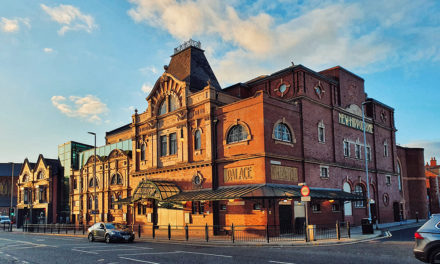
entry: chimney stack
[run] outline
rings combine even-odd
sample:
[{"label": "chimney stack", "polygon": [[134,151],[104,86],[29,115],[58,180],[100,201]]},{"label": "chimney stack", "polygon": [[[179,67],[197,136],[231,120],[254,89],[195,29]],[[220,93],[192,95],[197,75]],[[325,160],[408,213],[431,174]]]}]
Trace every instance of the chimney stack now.
[{"label": "chimney stack", "polygon": [[435,157],[432,157],[430,161],[430,167],[434,167],[438,165],[437,164]]}]

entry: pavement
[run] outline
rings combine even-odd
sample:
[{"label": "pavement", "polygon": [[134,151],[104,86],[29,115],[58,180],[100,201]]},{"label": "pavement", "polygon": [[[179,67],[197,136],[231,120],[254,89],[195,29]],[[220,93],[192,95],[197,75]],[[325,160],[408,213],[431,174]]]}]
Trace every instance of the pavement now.
[{"label": "pavement", "polygon": [[[136,241],[153,242],[159,243],[178,244],[196,245],[205,246],[269,246],[273,247],[276,246],[280,247],[299,246],[322,246],[336,244],[348,244],[365,242],[391,236],[390,231],[393,231],[422,226],[427,220],[424,219],[417,221],[413,219],[403,221],[379,224],[374,226],[374,234],[362,234],[362,227],[360,226],[351,227],[351,234],[350,238],[346,237],[341,237],[339,240],[335,238],[325,239],[319,239],[314,241],[306,242],[303,240],[298,240],[294,241],[287,239],[283,241],[270,241],[270,243],[265,242],[243,241],[236,241],[233,243],[229,240],[218,240],[212,239],[207,242],[202,240],[188,241],[181,239],[173,239],[169,240],[165,237],[153,238],[145,236],[137,237],[136,235]],[[51,234],[49,233],[31,233],[36,234],[66,237],[87,237],[87,235],[82,235],[82,233],[72,234],[73,233],[66,234],[61,232],[60,234],[56,233]],[[23,233],[23,229],[18,229],[14,227],[12,232],[17,233]],[[4,232],[1,228],[0,232]]]}]

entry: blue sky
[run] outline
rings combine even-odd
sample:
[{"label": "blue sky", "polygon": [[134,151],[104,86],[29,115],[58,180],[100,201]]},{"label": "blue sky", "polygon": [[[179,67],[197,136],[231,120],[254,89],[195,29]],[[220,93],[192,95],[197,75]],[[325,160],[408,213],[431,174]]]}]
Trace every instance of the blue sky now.
[{"label": "blue sky", "polygon": [[400,0],[378,1],[302,1],[272,0],[249,1],[195,0],[179,1],[173,0],[85,1],[45,1],[23,0],[19,1],[2,1],[0,12],[0,90],[1,94],[0,129],[0,162],[22,162],[26,156],[33,162],[40,152],[47,157],[56,158],[58,145],[71,140],[93,144],[93,138],[86,131],[95,131],[98,136],[98,145],[103,145],[105,132],[129,123],[135,108],[144,111],[147,106],[145,99],[153,84],[163,71],[163,65],[167,64],[174,48],[189,38],[200,40],[206,55],[222,87],[241,81],[246,81],[262,74],[269,74],[289,66],[291,61],[318,71],[334,66],[340,65],[363,77],[368,95],[394,108],[398,143],[405,146],[425,147],[425,157],[440,156],[439,107],[440,90],[437,79],[440,75],[440,2]]}]

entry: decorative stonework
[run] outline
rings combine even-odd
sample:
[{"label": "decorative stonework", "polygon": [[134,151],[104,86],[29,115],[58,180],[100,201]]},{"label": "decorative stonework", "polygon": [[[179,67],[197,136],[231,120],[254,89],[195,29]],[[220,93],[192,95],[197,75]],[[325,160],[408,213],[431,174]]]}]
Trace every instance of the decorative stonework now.
[{"label": "decorative stonework", "polygon": [[317,85],[314,88],[315,93],[319,99],[321,99],[323,95],[325,92],[325,91],[322,87],[320,80]]},{"label": "decorative stonework", "polygon": [[288,92],[291,86],[289,82],[285,81],[281,78],[278,85],[275,87],[273,91],[274,91],[276,95],[280,97],[284,97]]}]

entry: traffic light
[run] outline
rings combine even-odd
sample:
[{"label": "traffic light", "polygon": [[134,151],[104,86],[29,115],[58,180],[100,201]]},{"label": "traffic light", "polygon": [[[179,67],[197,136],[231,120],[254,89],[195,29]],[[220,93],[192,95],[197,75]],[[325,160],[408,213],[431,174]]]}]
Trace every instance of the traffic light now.
[{"label": "traffic light", "polygon": [[13,216],[15,215],[15,210],[16,209],[12,208],[10,210],[10,215]]}]

